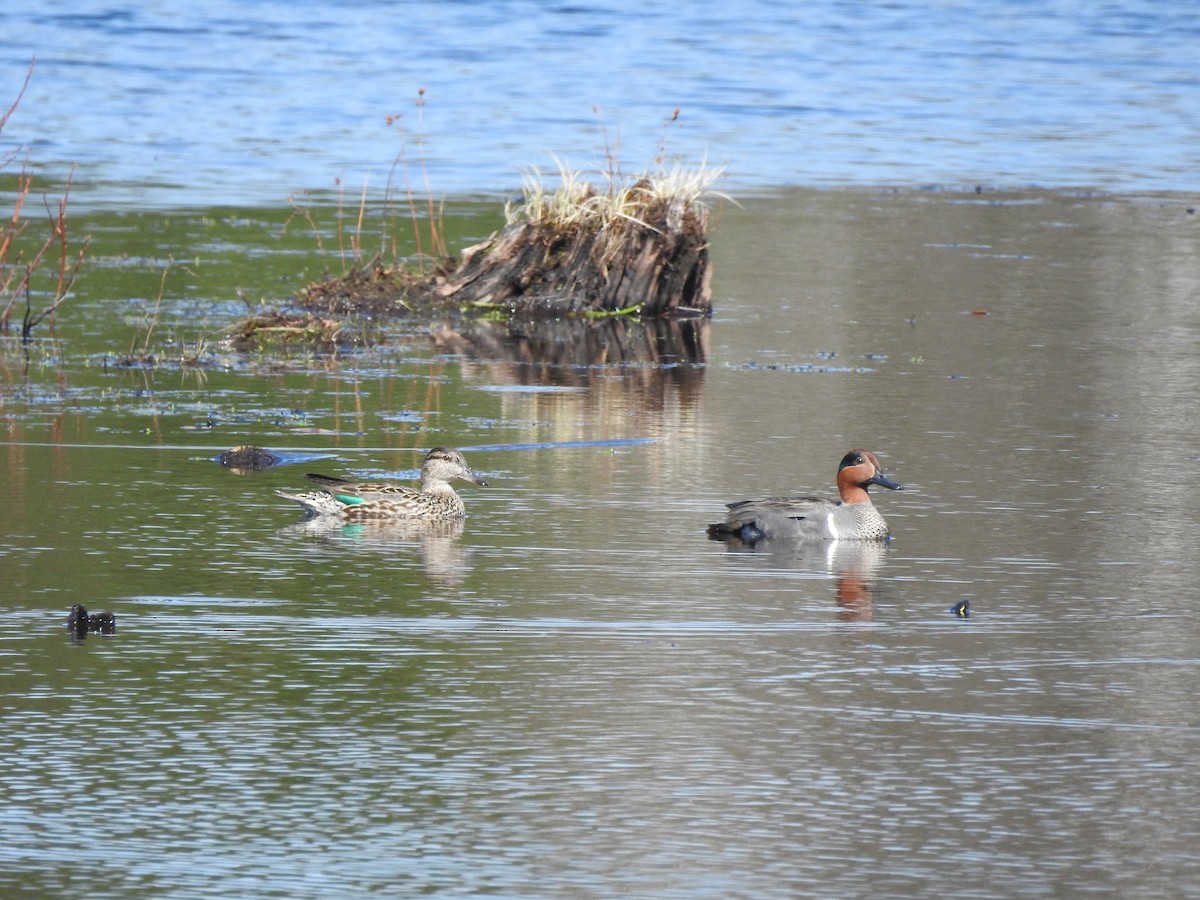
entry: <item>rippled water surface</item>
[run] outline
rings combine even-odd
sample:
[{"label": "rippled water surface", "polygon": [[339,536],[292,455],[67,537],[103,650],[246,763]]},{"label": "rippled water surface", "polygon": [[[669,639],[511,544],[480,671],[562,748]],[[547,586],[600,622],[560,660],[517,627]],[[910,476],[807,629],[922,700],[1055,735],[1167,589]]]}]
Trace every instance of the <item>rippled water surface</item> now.
[{"label": "rippled water surface", "polygon": [[[220,345],[217,328],[244,308],[237,289],[284,297],[287,274],[315,263],[278,236],[279,212],[97,216],[92,262],[52,341],[3,345],[0,547],[1,892],[24,897],[641,896],[667,897],[1184,895],[1200,877],[1193,798],[1200,779],[1198,486],[1198,224],[1185,203],[1040,193],[799,191],[722,210],[714,240],[716,317],[683,332],[615,321],[511,330],[502,322],[451,321],[385,330],[378,346],[332,357],[241,355]],[[869,446],[906,490],[875,497],[896,535],[890,546],[738,552],[704,536],[726,500],[790,491],[828,494],[842,452]],[[273,489],[298,487],[305,469],[410,478],[424,446],[457,444],[491,485],[462,488],[470,514],[460,534],[306,526]],[[213,335],[207,367],[118,368],[162,279],[150,245],[191,263],[169,278],[162,339]],[[212,462],[217,450],[244,443],[324,457],[240,477]],[[72,603],[116,612],[118,633],[72,641],[62,625]],[[493,213],[466,205],[452,214],[454,233],[487,232]],[[536,342],[558,354],[556,365],[529,361]],[[971,618],[948,612],[965,598]]]},{"label": "rippled water surface", "polygon": [[79,200],[181,205],[281,203],[298,191],[321,189],[413,184],[452,194],[512,192],[529,166],[554,169],[554,153],[580,169],[605,165],[606,150],[627,170],[643,170],[661,155],[728,166],[730,186],[743,190],[785,185],[902,184],[1090,186],[1122,190],[1193,190],[1200,117],[1200,12],[1191,0],[1128,0],[1118,3],[861,3],[857,2],[696,4],[651,2],[592,5],[528,2],[314,3],[112,3],[7,1],[0,10],[0,109],[15,97],[32,55],[38,58],[36,74],[3,139],[32,147],[32,164],[61,175],[72,162],[80,164]]},{"label": "rippled water surface", "polygon": [[[53,183],[78,161],[70,235],[93,237],[75,293],[30,344],[0,337],[0,895],[26,898],[633,897],[1184,897],[1200,882],[1195,796],[1200,787],[1200,631],[1194,609],[1200,574],[1200,224],[1194,196],[1200,18],[1193,3],[605,5],[511,3],[106,5],[12,2],[0,7],[0,111],[9,107],[35,54],[36,71],[0,142],[0,208],[22,161]],[[355,228],[318,199],[290,209],[289,195],[368,188],[366,232],[373,248],[381,195],[451,195],[441,220],[452,251],[482,239],[502,222],[498,202],[530,165],[603,166],[606,150],[627,171],[678,158],[729,166],[713,218],[714,318],[687,323],[445,321],[356,324],[364,344],[336,352],[241,353],[227,340],[230,323],[338,267]],[[727,548],[704,534],[729,500],[789,492],[831,494],[837,460],[854,446],[870,447],[905,490],[875,497],[896,538],[885,546]],[[490,485],[462,487],[469,518],[450,532],[308,524],[274,490],[299,488],[305,471],[411,479],[426,447],[458,445]],[[285,465],[243,476],[215,464],[218,451],[250,442],[281,453]],[[117,633],[71,640],[64,619],[74,603],[116,613]],[[38,191],[24,210],[38,228]]]}]

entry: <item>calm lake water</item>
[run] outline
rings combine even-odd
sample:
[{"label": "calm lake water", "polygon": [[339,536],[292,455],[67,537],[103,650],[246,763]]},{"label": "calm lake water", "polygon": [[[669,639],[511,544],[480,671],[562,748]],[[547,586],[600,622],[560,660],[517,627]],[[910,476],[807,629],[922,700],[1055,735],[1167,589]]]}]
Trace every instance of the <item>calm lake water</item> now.
[{"label": "calm lake water", "polygon": [[[14,2],[0,10],[9,98],[37,53],[35,80],[2,136],[53,179],[80,161],[71,233],[93,239],[75,294],[29,346],[0,338],[0,895],[26,898],[633,897],[1187,897],[1200,881],[1200,628],[1194,611],[1200,579],[1200,217],[1194,212],[1198,14],[1193,3],[889,4],[580,7],[530,4],[286,4],[125,7]],[[411,176],[451,195],[444,222],[452,251],[485,237],[501,223],[496,195],[555,152],[594,166],[620,132],[622,165],[637,170],[658,152],[731,166],[713,222],[714,318],[680,327],[617,321],[524,325],[455,319],[361,325],[366,345],[332,353],[241,354],[226,341],[229,323],[342,266],[336,210],[292,214],[289,194],[372,184],[371,241],[387,171],[403,149]],[[729,500],[787,492],[832,494],[837,460],[855,446],[869,447],[906,491],[875,497],[896,536],[889,546],[735,551],[704,536]],[[302,486],[304,471],[407,479],[434,444],[458,445],[490,486],[462,488],[469,515],[459,534],[310,526],[274,490]],[[289,464],[242,477],[214,463],[218,451],[247,442],[288,454]],[[117,634],[72,641],[63,625],[72,603],[117,614]],[[148,352],[165,363],[127,368],[119,359]]]},{"label": "calm lake water", "polygon": [[[94,258],[52,341],[4,348],[0,651],[3,655],[0,892],[26,897],[633,896],[675,897],[1184,895],[1200,876],[1193,797],[1200,780],[1200,631],[1194,611],[1200,568],[1198,225],[1183,203],[1040,193],[797,191],[724,209],[714,240],[717,315],[686,342],[624,323],[509,331],[503,323],[446,322],[384,330],[378,347],[332,358],[244,356],[221,348],[214,323],[237,316],[239,284],[287,294],[283,273],[315,264],[276,238],[282,213],[96,216]],[[859,444],[871,447],[906,490],[876,497],[896,536],[887,549],[832,546],[815,553],[730,551],[703,534],[728,499],[787,491],[829,493],[840,454]],[[458,444],[492,485],[463,488],[470,515],[460,535],[421,535],[386,529],[309,530],[273,489],[300,486],[304,469],[405,477],[434,443]],[[162,276],[145,242],[192,261],[169,278],[161,345],[213,334],[207,368],[116,369]],[[246,442],[334,457],[239,477],[212,462],[217,450]],[[118,633],[72,642],[62,624],[73,602],[117,613]],[[607,352],[606,365],[520,361],[538,339],[568,360]],[[488,226],[489,208],[462,206],[452,218],[462,236]],[[967,598],[969,620],[947,611]]]},{"label": "calm lake water", "polygon": [[394,163],[397,190],[406,179],[451,195],[511,192],[531,166],[553,169],[555,153],[577,168],[605,167],[606,147],[625,170],[640,171],[661,155],[728,166],[729,186],[740,191],[790,185],[899,184],[1090,186],[1126,190],[1194,190],[1200,125],[1200,8],[1191,0],[1160,0],[871,4],[843,0],[793,5],[754,0],[734,4],[475,2],[370,3],[232,2],[137,4],[8,0],[0,9],[0,109],[16,95],[32,55],[39,59],[33,80],[3,139],[31,146],[33,164],[56,176],[80,164],[79,201],[146,205],[277,204],[304,190],[384,188]]}]

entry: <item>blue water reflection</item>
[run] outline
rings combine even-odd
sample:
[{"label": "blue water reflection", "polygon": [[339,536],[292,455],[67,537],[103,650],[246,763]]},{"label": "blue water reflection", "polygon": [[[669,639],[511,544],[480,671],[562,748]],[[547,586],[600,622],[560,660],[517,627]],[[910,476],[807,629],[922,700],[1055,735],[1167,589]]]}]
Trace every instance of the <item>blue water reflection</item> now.
[{"label": "blue water reflection", "polygon": [[641,170],[663,155],[730,167],[727,186],[741,190],[797,184],[902,183],[1086,186],[1136,190],[1189,188],[1200,121],[1200,83],[1194,61],[1200,26],[1192,2],[1055,3],[1015,8],[1008,3],[867,5],[854,2],[701,4],[629,3],[589,6],[528,2],[371,4],[239,4],[70,5],[13,0],[0,11],[0,28],[10,37],[0,74],[3,103],[15,97],[31,55],[40,60],[30,89],[2,137],[31,146],[35,164],[59,170],[76,161],[92,202],[180,203],[279,203],[296,191],[344,186],[355,196],[366,179],[380,192],[386,183],[442,193],[510,191],[530,165],[553,168],[552,153],[581,168],[602,166],[607,151],[628,170]]}]

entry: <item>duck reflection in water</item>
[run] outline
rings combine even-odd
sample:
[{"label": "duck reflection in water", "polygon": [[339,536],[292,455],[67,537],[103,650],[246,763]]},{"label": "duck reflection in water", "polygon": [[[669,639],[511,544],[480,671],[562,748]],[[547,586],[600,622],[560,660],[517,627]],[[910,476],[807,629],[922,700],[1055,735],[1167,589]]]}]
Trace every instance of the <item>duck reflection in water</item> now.
[{"label": "duck reflection in water", "polygon": [[333,517],[319,516],[294,523],[280,530],[280,534],[300,535],[318,540],[327,547],[337,550],[353,549],[374,552],[387,559],[390,567],[405,556],[416,555],[429,581],[445,588],[456,587],[464,581],[471,569],[468,553],[458,541],[464,531],[464,519],[427,522],[415,521],[371,521],[347,524]]},{"label": "duck reflection in water", "polygon": [[734,539],[723,542],[730,553],[750,553],[759,555],[774,569],[827,573],[835,579],[835,596],[840,621],[871,621],[879,573],[885,561],[889,545],[880,541],[846,541],[802,542],[769,539],[749,544]]}]

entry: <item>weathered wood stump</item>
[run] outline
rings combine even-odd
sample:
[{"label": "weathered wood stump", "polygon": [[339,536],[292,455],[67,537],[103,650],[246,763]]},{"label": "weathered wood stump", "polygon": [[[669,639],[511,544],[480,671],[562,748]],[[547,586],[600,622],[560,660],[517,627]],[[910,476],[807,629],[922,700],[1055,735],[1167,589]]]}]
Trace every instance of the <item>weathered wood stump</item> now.
[{"label": "weathered wood stump", "polygon": [[[707,209],[679,198],[660,199],[648,186],[634,185],[626,195],[627,203],[618,214],[580,216],[568,221],[524,221],[511,223],[484,242],[464,250],[459,267],[437,280],[432,293],[463,308],[499,308],[517,315],[560,315],[599,314],[636,311],[643,316],[702,316],[711,313],[711,271],[707,240]],[[588,209],[585,197],[578,208]]]}]

